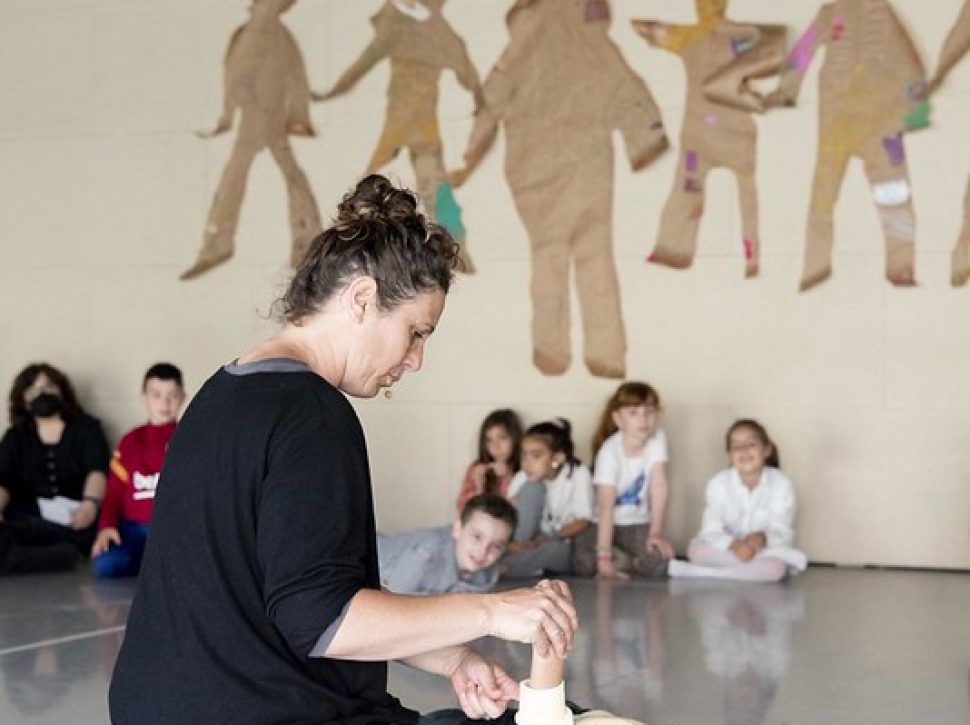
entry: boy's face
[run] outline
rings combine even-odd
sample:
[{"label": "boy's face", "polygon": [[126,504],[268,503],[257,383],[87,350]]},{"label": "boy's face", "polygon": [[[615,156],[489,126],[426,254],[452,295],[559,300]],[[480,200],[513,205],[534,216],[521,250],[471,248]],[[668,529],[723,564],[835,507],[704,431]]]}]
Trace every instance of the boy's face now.
[{"label": "boy's face", "polygon": [[155,378],[149,378],[146,382],[142,397],[148,416],[149,422],[153,425],[163,425],[174,421],[184,401],[184,391],[178,383],[172,380],[163,380]]},{"label": "boy's face", "polygon": [[495,564],[504,552],[512,534],[511,528],[507,522],[492,517],[481,511],[475,511],[464,525],[459,521],[454,522],[453,535],[455,541],[457,562],[460,570],[470,574]]}]

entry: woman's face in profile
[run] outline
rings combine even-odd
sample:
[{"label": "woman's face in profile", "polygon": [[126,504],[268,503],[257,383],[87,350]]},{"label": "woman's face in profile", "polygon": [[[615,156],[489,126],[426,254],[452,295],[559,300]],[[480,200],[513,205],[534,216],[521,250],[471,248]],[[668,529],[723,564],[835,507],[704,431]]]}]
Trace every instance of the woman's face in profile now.
[{"label": "woman's face in profile", "polygon": [[423,360],[425,342],[435,329],[444,307],[445,294],[439,290],[419,293],[414,299],[402,303],[388,311],[380,311],[375,308],[369,308],[359,332],[359,344],[353,348],[341,386],[344,391],[356,397],[375,397],[382,389],[390,389],[405,373],[420,370]]}]

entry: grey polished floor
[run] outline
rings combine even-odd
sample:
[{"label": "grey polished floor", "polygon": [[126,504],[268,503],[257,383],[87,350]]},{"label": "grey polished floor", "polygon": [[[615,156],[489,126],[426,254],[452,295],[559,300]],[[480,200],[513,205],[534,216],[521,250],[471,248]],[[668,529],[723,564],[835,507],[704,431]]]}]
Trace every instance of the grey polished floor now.
[{"label": "grey polished floor", "polygon": [[[742,724],[839,725],[967,725],[970,721],[970,574],[813,568],[785,585],[747,585],[676,581],[667,584],[572,582],[584,624],[567,669],[568,694],[573,701],[645,720],[653,725]],[[98,582],[81,572],[69,575],[0,579],[0,724],[28,723],[107,723],[105,692],[130,602],[133,582]],[[410,705],[426,711],[452,705],[449,686],[442,680],[395,665],[391,671],[390,689]],[[528,671],[528,650],[525,646],[486,641],[478,646],[499,658],[517,676]]]}]

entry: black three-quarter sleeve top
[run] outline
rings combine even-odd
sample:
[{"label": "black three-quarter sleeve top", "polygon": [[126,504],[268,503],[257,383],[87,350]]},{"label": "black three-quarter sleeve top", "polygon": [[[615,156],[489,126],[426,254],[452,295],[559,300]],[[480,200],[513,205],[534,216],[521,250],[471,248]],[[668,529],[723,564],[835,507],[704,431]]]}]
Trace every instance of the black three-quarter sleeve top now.
[{"label": "black three-quarter sleeve top", "polygon": [[298,362],[278,360],[224,367],[205,383],[187,410],[169,446],[158,489],[151,530],[137,591],[109,693],[111,720],[117,725],[224,723],[259,725],[309,723],[364,725],[416,722],[418,716],[386,693],[386,663],[341,661],[309,656],[320,638],[340,617],[351,598],[362,588],[380,588],[371,486],[363,432],[353,408],[339,391]]}]

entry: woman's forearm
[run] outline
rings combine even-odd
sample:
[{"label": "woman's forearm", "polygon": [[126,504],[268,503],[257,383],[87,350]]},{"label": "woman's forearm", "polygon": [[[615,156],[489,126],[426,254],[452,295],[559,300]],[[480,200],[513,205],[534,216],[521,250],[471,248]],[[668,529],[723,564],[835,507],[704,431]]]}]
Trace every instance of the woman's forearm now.
[{"label": "woman's forearm", "polygon": [[83,496],[92,498],[100,501],[104,498],[106,490],[106,476],[104,472],[98,471],[91,471],[86,477],[83,488]]},{"label": "woman's forearm", "polygon": [[[489,595],[459,594],[425,597],[405,596],[374,590],[365,589],[358,592],[353,598],[344,619],[326,652],[328,658],[368,661],[406,659],[411,663],[415,657],[434,657],[431,653],[455,646],[489,634],[489,610],[485,600]],[[426,663],[425,658],[416,661]]]},{"label": "woman's forearm", "polygon": [[445,647],[404,658],[400,661],[415,668],[429,673],[448,677],[455,672],[461,661],[469,651],[466,646],[459,645]]}]

